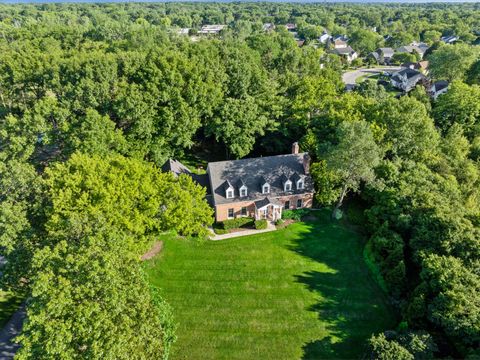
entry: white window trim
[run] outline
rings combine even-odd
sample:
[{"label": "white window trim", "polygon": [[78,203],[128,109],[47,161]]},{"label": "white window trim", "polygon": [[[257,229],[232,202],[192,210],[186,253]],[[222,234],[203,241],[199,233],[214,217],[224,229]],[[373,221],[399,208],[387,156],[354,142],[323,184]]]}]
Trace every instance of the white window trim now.
[{"label": "white window trim", "polygon": [[[304,181],[301,179],[297,181],[297,189],[299,190],[303,190],[304,188]],[[301,187],[300,185],[301,183]]]},{"label": "white window trim", "polygon": [[[248,190],[246,186],[244,185],[241,187],[240,187],[239,191],[240,197],[244,197],[248,196]],[[245,191],[245,195],[242,195],[242,191],[244,190]]]},{"label": "white window trim", "polygon": [[[228,188],[226,191],[226,198],[229,199],[234,198],[234,189],[232,188]],[[229,193],[231,193],[231,196],[229,196]]]},{"label": "white window trim", "polygon": [[[293,190],[292,189],[292,182],[289,180],[285,182],[284,186],[284,190],[285,192]],[[289,189],[287,189],[287,185],[289,185]]]},{"label": "white window trim", "polygon": [[[262,194],[266,194],[270,193],[270,185],[266,183],[266,185],[265,183],[262,187]],[[267,189],[266,191],[264,190]]]}]

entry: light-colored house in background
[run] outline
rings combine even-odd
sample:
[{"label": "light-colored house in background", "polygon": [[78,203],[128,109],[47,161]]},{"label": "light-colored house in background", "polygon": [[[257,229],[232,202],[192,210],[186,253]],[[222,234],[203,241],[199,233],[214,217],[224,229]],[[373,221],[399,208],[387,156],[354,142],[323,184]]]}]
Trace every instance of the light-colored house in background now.
[{"label": "light-colored house in background", "polygon": [[201,30],[198,31],[198,34],[202,34],[206,35],[210,34],[212,35],[216,35],[221,34],[219,33],[227,27],[226,25],[213,24],[215,25],[203,25],[201,29]]},{"label": "light-colored house in background", "polygon": [[347,47],[336,48],[330,51],[330,53],[335,54],[342,57],[343,58],[349,63],[358,58],[358,53],[349,46],[345,46]]}]

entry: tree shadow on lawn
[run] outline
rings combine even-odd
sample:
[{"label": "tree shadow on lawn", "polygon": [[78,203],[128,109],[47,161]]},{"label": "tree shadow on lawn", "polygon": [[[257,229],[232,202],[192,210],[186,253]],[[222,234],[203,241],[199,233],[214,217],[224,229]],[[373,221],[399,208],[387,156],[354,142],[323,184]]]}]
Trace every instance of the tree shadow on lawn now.
[{"label": "tree shadow on lawn", "polygon": [[384,306],[385,296],[371,279],[366,266],[363,262],[362,253],[363,246],[361,237],[355,234],[336,223],[320,218],[320,220],[307,224],[305,231],[299,232],[290,245],[289,249],[301,255],[326,265],[326,272],[311,270],[295,276],[297,282],[305,285],[307,289],[319,295],[319,301],[307,309],[316,312],[320,321],[325,324],[325,330],[329,333],[326,337],[307,343],[303,346],[303,359],[343,359],[360,358],[366,352],[366,341],[371,333],[381,331],[391,324],[391,317],[387,315]]}]

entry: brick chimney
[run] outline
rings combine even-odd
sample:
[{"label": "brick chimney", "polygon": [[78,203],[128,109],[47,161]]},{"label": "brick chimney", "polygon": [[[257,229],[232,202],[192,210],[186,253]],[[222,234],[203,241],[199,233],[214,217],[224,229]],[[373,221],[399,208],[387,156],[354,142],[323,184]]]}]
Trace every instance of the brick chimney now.
[{"label": "brick chimney", "polygon": [[292,145],[292,154],[298,154],[300,149],[299,146],[298,142],[294,142]]},{"label": "brick chimney", "polygon": [[310,155],[309,157],[308,153],[305,153],[303,157],[303,166],[305,175],[307,175],[309,174],[310,160]]}]

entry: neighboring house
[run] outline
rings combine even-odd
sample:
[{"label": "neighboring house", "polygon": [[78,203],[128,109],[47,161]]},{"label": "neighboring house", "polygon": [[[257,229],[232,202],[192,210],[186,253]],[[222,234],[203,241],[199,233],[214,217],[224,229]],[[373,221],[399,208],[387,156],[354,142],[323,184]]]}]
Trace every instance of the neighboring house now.
[{"label": "neighboring house", "polygon": [[414,45],[406,45],[408,46],[403,46],[399,47],[396,51],[400,53],[411,53],[409,54],[417,53],[419,54],[421,58],[422,58],[426,50],[418,46]]},{"label": "neighboring house", "polygon": [[380,48],[370,54],[379,64],[389,64],[395,52],[393,48]]},{"label": "neighboring house", "polygon": [[206,200],[211,206],[212,202],[212,197],[208,174],[196,174],[191,172],[187,167],[177,160],[169,159],[165,163],[160,169],[164,172],[171,172],[176,177],[177,177],[183,174],[192,177],[193,180],[202,186],[206,189]]},{"label": "neighboring house", "polygon": [[336,48],[330,51],[332,53],[340,56],[344,58],[349,63],[358,58],[358,54],[349,46],[348,46],[344,48]]},{"label": "neighboring house", "polygon": [[[298,143],[293,143],[292,148],[292,154],[245,159],[227,161],[213,162],[208,164],[206,175],[199,175],[189,174],[197,181],[203,181],[203,186],[207,187],[207,199],[215,211],[215,221],[222,221],[239,217],[252,217],[256,219],[265,219],[274,221],[280,218],[284,209],[310,208],[312,204],[314,191],[309,169],[310,165],[310,156],[306,153],[300,153]],[[177,161],[170,160],[161,168],[165,171],[176,171],[180,174],[185,172],[186,168]],[[209,180],[205,186],[205,179]]]},{"label": "neighboring house", "polygon": [[323,44],[325,44],[329,41],[331,37],[330,36],[327,32],[324,32],[318,39],[319,42]]},{"label": "neighboring house", "polygon": [[394,73],[391,78],[391,84],[395,87],[406,92],[410,91],[416,86],[418,82],[423,81],[427,78],[420,72],[409,68],[406,68]]},{"label": "neighboring house", "polygon": [[367,58],[372,58],[375,62],[379,64],[382,63],[381,60],[381,58],[379,54],[375,51],[370,53],[367,55]]},{"label": "neighboring house", "polygon": [[206,25],[202,26],[201,30],[198,31],[198,34],[211,34],[216,35],[220,34],[220,32],[226,28],[226,25],[220,25],[216,24],[214,25]]},{"label": "neighboring house", "polygon": [[176,31],[176,33],[179,35],[189,35],[190,29],[191,28],[181,28]]},{"label": "neighboring house", "polygon": [[454,35],[449,35],[451,36],[442,36],[440,40],[445,43],[448,44],[452,44],[459,40],[459,38],[458,37]]},{"label": "neighboring house", "polygon": [[263,31],[268,32],[273,32],[271,31],[275,30],[275,25],[272,23],[266,23],[264,24],[263,25]]},{"label": "neighboring house", "polygon": [[334,49],[346,48],[348,46],[347,42],[348,40],[346,36],[342,35],[342,36],[333,37],[332,42]]},{"label": "neighboring house", "polygon": [[448,89],[449,84],[448,81],[443,80],[433,83],[430,89],[430,95],[435,99],[436,99],[442,94],[446,93]]},{"label": "neighboring house", "polygon": [[297,27],[296,24],[292,23],[287,23],[285,26],[285,28],[289,31],[296,31]]},{"label": "neighboring house", "polygon": [[422,50],[422,54],[426,54],[425,53],[430,47],[429,45],[423,42],[415,42],[410,45],[416,46]]},{"label": "neighboring house", "polygon": [[402,67],[420,71],[425,74],[429,71],[428,70],[429,62],[425,60],[424,61],[414,62],[403,63],[401,66]]},{"label": "neighboring house", "polygon": [[341,39],[337,39],[333,41],[333,45],[334,49],[339,49],[346,48],[348,47],[347,42]]}]

